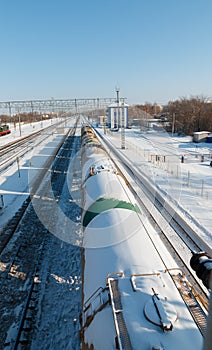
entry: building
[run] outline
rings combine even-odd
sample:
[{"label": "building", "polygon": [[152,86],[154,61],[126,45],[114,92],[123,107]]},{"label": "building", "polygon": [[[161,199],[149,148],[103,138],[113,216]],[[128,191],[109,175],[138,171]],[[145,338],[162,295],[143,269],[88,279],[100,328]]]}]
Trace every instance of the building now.
[{"label": "building", "polygon": [[208,143],[212,143],[212,133],[210,133],[207,138],[206,141]]},{"label": "building", "polygon": [[193,137],[193,142],[197,142],[195,143],[202,142],[206,142],[207,137],[210,135],[210,132],[206,131],[203,131],[199,132],[194,132]]},{"label": "building", "polygon": [[123,102],[117,102],[110,105],[109,104],[108,111],[108,124],[109,128],[113,129],[117,129],[122,127],[123,124],[124,128],[128,128],[128,109],[129,105],[128,105]]}]

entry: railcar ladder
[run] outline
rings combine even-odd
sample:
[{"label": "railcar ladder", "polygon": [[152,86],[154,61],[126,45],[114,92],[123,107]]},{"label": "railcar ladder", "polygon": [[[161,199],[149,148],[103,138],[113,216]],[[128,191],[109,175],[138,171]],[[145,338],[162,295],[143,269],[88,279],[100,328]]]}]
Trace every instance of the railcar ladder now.
[{"label": "railcar ladder", "polygon": [[83,306],[83,310],[80,317],[81,319],[82,329],[83,329],[89,326],[89,325],[92,321],[97,313],[103,309],[109,302],[108,290],[107,286],[106,288],[99,287],[90,297],[84,304]]},{"label": "railcar ladder", "polygon": [[118,279],[116,278],[109,278],[108,281],[109,289],[110,293],[111,303],[113,314],[116,331],[117,337],[117,348],[120,350],[133,350],[130,339],[124,319],[122,311],[122,306],[120,293],[118,289]]}]

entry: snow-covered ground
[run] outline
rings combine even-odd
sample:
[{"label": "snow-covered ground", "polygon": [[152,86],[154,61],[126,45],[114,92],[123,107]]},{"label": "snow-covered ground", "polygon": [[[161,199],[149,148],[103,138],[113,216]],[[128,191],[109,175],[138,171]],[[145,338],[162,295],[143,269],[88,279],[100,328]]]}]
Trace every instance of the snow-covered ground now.
[{"label": "snow-covered ground", "polygon": [[[65,130],[55,129],[55,132],[50,131],[46,133],[46,138],[39,146],[35,147],[22,158],[20,160],[20,171],[18,171],[18,165],[15,163],[5,171],[0,174],[0,195],[3,195],[3,207],[0,211],[0,232],[6,224],[14,215],[21,206],[29,194],[29,181],[31,181],[32,176],[31,165],[36,161],[37,168],[41,169],[44,165],[48,157],[52,154],[64,135]],[[47,120],[31,124],[21,124],[21,131],[17,124],[15,130],[13,124],[10,125],[11,133],[0,138],[0,147],[11,142],[35,132],[41,129],[52,125],[59,122],[59,119]],[[2,200],[0,206],[2,205]]]},{"label": "snow-covered ground", "polygon": [[[192,143],[189,137],[171,136],[165,133],[151,132],[142,133],[138,130],[125,130],[125,149],[121,149],[121,131],[114,133],[107,132],[106,136],[111,143],[140,169],[164,194],[178,205],[189,219],[195,221],[212,244],[211,225],[212,193],[212,179],[211,175],[212,169],[209,165],[212,151],[212,145],[203,143],[199,144]],[[78,338],[78,325],[76,320],[80,311],[76,300],[81,299],[80,292],[81,278],[79,271],[80,248],[76,244],[73,248],[73,243],[76,237],[73,231],[73,241],[69,241],[56,235],[47,248],[47,253],[40,272],[47,276],[42,285],[42,292],[39,301],[39,313],[37,319],[38,331],[32,343],[32,350],[40,347],[44,349],[50,348],[55,349],[65,348],[63,344],[69,344],[70,349],[74,348],[74,337]],[[51,155],[51,153],[65,134],[59,130],[49,134],[45,141],[22,159],[20,165],[20,178],[16,163],[0,175],[0,192],[4,198],[4,206],[0,211],[0,232],[6,223],[15,213],[29,194],[30,162],[41,168],[45,162],[47,155]],[[30,125],[21,125],[21,132],[22,136],[26,135],[52,123],[52,121],[45,121]],[[12,133],[0,138],[0,146],[20,137],[20,129],[14,130],[11,125]],[[66,195],[66,210],[70,210],[69,206],[70,202],[69,196]],[[80,194],[74,196],[74,188],[72,188],[73,202]],[[58,219],[58,227],[62,227],[62,218]],[[63,268],[71,261],[71,269]],[[58,308],[54,307],[54,303],[58,303]],[[185,158],[182,164],[182,154]],[[59,325],[55,331],[55,324]],[[99,129],[100,132],[104,133],[103,129]],[[77,230],[80,225],[78,221]]]},{"label": "snow-covered ground", "polygon": [[[75,234],[81,229],[80,214],[80,208],[76,206],[75,200],[71,201],[67,180],[62,190],[58,206],[56,200],[52,201],[50,197],[52,193],[52,186],[48,187],[51,182],[51,172],[47,172],[41,187],[32,200],[31,210],[36,214],[38,220],[44,225],[43,230],[48,232],[48,228],[54,227],[54,231],[50,229],[50,234],[46,233],[45,244],[43,255],[39,273],[39,293],[36,298],[37,312],[33,332],[32,349],[76,349],[80,348],[79,341],[79,317],[81,309],[82,294],[81,289],[81,247],[77,244]],[[56,127],[54,131],[45,131],[45,141],[36,146],[20,160],[20,174],[15,164],[0,174],[0,194],[2,194],[4,199],[4,206],[0,211],[0,233],[6,224],[15,214],[29,194],[32,180],[37,172],[45,166],[47,160],[52,154],[60,143],[69,128],[74,126],[75,118],[69,118],[64,125],[67,127]],[[12,132],[10,135],[0,138],[0,146],[20,137],[19,131],[12,128]],[[22,125],[22,137],[41,128],[41,122],[34,125]],[[68,151],[75,154],[75,148],[80,147],[80,136],[75,138],[73,147]],[[58,119],[52,121],[43,123],[43,127],[60,121]],[[12,324],[7,333],[7,340],[9,339],[14,325]],[[79,184],[78,188],[80,189],[81,174],[79,170]],[[68,223],[72,221],[74,229]],[[19,226],[20,232],[23,231],[23,227]],[[38,225],[33,228],[38,231]],[[62,125],[65,120],[61,120]],[[65,215],[66,220],[62,220]],[[77,187],[75,178],[75,187]]]},{"label": "snow-covered ground", "polygon": [[[184,212],[189,219],[195,221],[206,235],[212,246],[212,239],[211,228],[212,220],[211,216],[212,208],[212,167],[210,167],[210,163],[212,155],[212,144],[204,143],[193,143],[190,136],[172,136],[164,132],[157,132],[151,131],[143,133],[137,129],[125,130],[125,149],[121,151],[121,130],[117,133],[111,133],[107,132],[106,137],[127,157],[145,174],[165,193],[166,197],[170,197]],[[0,210],[0,230],[18,209],[29,194],[28,184],[29,178],[29,164],[36,155],[36,163],[39,160],[38,166],[42,167],[46,159],[47,150],[50,155],[63,135],[56,132],[50,135],[46,140],[36,151],[35,149],[22,159],[20,166],[20,178],[18,173],[17,164],[15,164],[2,174],[0,176],[0,194],[3,194],[4,204],[4,208]],[[22,125],[21,130],[22,136],[26,135],[40,129],[42,127],[50,125],[59,120],[49,120],[32,124]],[[0,146],[10,142],[20,137],[20,131],[18,127],[15,131],[12,124],[11,126],[12,134],[0,138]],[[103,133],[103,129],[98,129],[98,131]],[[182,155],[185,161],[182,164]]]},{"label": "snow-covered ground", "polygon": [[[194,223],[199,229],[197,234],[202,234],[202,239],[206,240],[209,245],[212,246],[212,237],[211,228],[212,220],[211,216],[212,208],[212,168],[210,165],[212,154],[212,144],[206,143],[193,143],[192,138],[188,136],[183,136],[171,135],[161,131],[154,131],[142,132],[137,129],[131,129],[125,130],[125,135],[121,134],[121,129],[117,132],[107,132],[105,136],[103,129],[96,129],[105,137],[140,171],[162,192],[167,199],[176,204],[191,224]],[[120,149],[123,144],[123,138],[125,141],[125,149]]]}]

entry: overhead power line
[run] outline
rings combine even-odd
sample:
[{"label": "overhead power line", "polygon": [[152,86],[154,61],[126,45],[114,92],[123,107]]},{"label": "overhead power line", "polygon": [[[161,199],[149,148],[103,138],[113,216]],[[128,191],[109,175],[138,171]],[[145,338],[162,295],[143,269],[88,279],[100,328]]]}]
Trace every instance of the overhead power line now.
[{"label": "overhead power line", "polygon": [[[53,98],[45,100],[34,100],[12,101],[0,102],[0,109],[8,110],[10,115],[14,112],[21,111],[53,111],[57,112],[64,111],[76,112],[80,113],[80,112],[89,110],[105,108],[110,104],[116,102],[116,98],[90,98],[68,99],[56,99]],[[120,98],[120,101],[124,102],[127,98]]]}]

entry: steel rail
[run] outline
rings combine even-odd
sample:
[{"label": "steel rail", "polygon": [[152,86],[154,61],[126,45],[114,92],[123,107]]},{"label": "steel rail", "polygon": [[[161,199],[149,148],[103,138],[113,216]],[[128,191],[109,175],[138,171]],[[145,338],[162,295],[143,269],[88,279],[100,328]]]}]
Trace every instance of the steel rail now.
[{"label": "steel rail", "polygon": [[[45,234],[44,237],[41,241],[40,246],[38,249],[38,254],[35,265],[31,272],[27,285],[26,296],[22,303],[19,315],[15,321],[12,334],[9,334],[5,341],[4,345],[4,349],[15,350],[19,348],[19,346],[27,346],[27,339],[25,339],[25,336],[28,331],[25,326],[27,322],[27,314],[30,307],[33,293],[36,292],[37,282],[39,271],[40,264],[44,250],[45,246],[46,238]],[[65,141],[69,135],[74,135],[76,129],[76,125],[69,130],[54,152],[54,157],[49,159],[48,162],[34,184],[31,195],[37,191],[41,184],[42,180],[48,171],[50,167],[53,163],[55,158]],[[5,270],[1,275],[0,291],[6,281],[8,275],[12,273],[13,269],[13,266],[17,265],[16,260],[19,254],[22,244],[24,244],[24,236],[17,245],[16,245],[12,252],[12,256],[10,256],[11,261],[7,263]],[[19,221],[14,230],[9,238],[1,248],[1,257],[12,237],[15,233],[17,228],[23,217],[28,206],[27,206],[19,219]],[[28,204],[30,204],[30,200]]]},{"label": "steel rail", "polygon": [[30,152],[35,145],[29,144],[30,140],[32,142],[39,136],[43,137],[43,139],[39,141],[36,145],[40,144],[46,137],[46,132],[48,131],[54,130],[56,126],[61,124],[61,122],[59,122],[55,124],[47,127],[41,130],[35,132],[22,138],[12,142],[4,146],[0,147],[0,172],[4,171],[6,169],[19,159],[19,157],[23,157],[26,153]]}]

